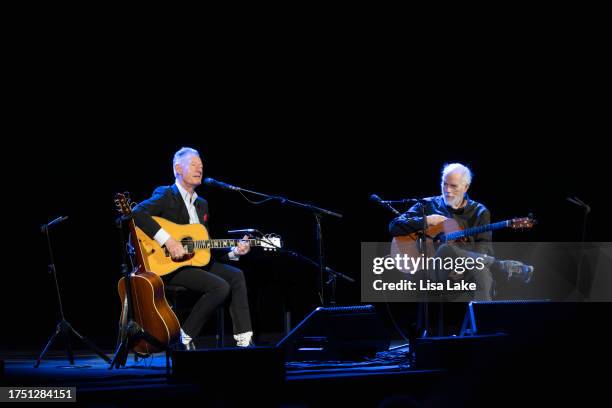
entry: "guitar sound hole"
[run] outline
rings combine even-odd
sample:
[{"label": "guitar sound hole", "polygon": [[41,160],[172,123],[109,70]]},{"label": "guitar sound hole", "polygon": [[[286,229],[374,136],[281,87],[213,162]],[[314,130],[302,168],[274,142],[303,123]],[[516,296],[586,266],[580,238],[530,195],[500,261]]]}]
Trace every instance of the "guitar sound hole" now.
[{"label": "guitar sound hole", "polygon": [[195,249],[195,246],[193,241],[192,238],[189,237],[182,240],[181,241],[182,245],[186,248],[187,253],[190,254],[194,253]]}]

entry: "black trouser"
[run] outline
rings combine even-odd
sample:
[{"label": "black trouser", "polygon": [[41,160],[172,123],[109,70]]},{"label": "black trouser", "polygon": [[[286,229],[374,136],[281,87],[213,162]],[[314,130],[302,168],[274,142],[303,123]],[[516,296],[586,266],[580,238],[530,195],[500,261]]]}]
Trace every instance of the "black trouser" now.
[{"label": "black trouser", "polygon": [[[485,262],[485,267],[481,269],[474,269],[467,271],[463,274],[455,277],[476,283],[476,289],[473,294],[474,300],[484,301],[491,300],[491,296],[493,281],[492,275],[488,265]],[[474,260],[479,257],[484,257],[484,254],[466,250],[458,245],[446,244],[442,244],[437,250],[435,256],[442,258],[458,258],[456,257],[471,258]],[[434,271],[430,271],[430,275],[436,281],[442,281],[450,278],[448,271],[438,269]]]},{"label": "black trouser", "polygon": [[197,337],[208,319],[218,306],[222,304],[231,292],[230,314],[232,318],[233,330],[235,334],[252,331],[245,278],[242,270],[219,262],[214,262],[205,269],[195,267],[182,269],[163,277],[164,283],[174,285],[182,286],[192,291],[202,294],[182,326],[183,330],[191,337]]}]

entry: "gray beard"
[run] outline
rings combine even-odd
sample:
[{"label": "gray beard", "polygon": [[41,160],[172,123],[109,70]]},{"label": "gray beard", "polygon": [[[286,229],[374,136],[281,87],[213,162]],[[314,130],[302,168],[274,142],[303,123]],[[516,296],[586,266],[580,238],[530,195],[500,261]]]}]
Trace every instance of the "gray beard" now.
[{"label": "gray beard", "polygon": [[447,200],[447,199],[443,194],[443,199],[446,205],[452,207],[450,208],[457,209],[462,203],[464,198],[463,196],[454,198],[454,199]]}]

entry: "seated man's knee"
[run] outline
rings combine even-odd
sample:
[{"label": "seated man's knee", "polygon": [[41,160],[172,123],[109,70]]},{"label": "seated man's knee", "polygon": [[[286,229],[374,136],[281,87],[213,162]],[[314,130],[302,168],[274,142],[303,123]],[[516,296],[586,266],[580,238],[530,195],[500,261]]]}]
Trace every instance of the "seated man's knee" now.
[{"label": "seated man's knee", "polygon": [[443,258],[450,257],[452,258],[456,256],[456,254],[453,248],[448,244],[444,243],[439,246],[436,251],[435,256],[438,257]]},{"label": "seated man's knee", "polygon": [[231,267],[230,272],[231,272],[231,276],[230,280],[232,284],[241,284],[245,283],[245,277],[244,273],[241,269],[233,267]]},{"label": "seated man's knee", "polygon": [[217,285],[209,292],[222,299],[224,299],[229,295],[230,291],[230,286],[227,282],[223,281],[219,281]]}]

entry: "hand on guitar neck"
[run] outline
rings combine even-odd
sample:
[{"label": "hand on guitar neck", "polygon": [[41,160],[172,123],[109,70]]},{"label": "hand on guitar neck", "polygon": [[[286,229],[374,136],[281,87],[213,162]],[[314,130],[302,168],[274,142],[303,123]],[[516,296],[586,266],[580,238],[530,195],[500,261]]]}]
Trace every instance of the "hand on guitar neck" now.
[{"label": "hand on guitar neck", "polygon": [[[175,260],[180,260],[184,258],[187,254],[187,252],[182,244],[175,240],[174,238],[170,237],[164,245],[168,250],[172,259]],[[250,250],[250,245],[245,242],[240,242],[233,250],[235,254],[239,256],[247,254]],[[250,236],[246,235],[242,239],[247,240]]]},{"label": "hand on guitar neck", "polygon": [[[241,256],[247,254],[250,250],[250,246],[247,241],[242,241],[238,243],[238,246],[232,248],[233,252],[238,256]],[[242,240],[246,240],[249,239],[249,235],[245,235]]]}]

